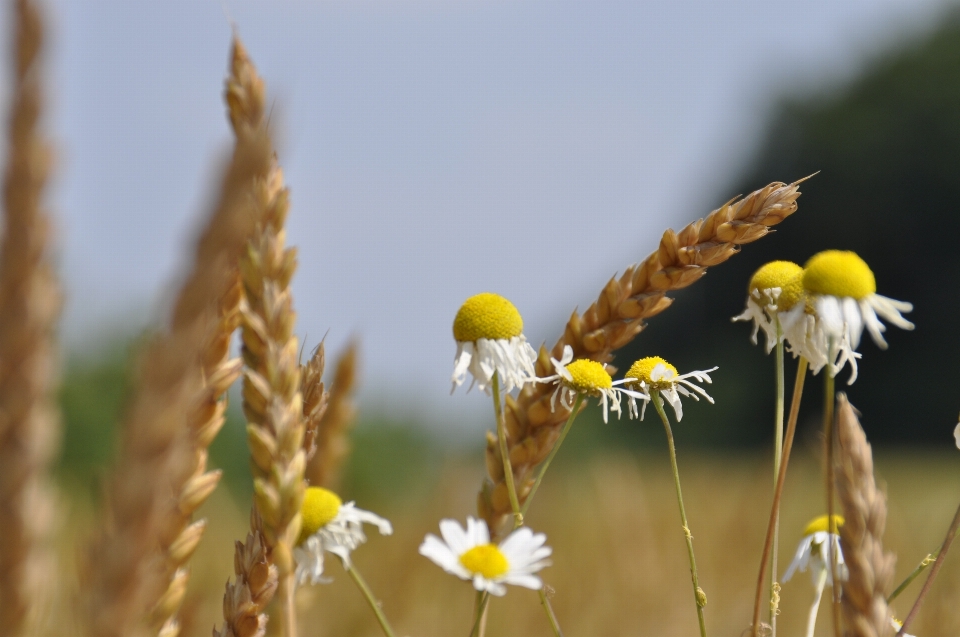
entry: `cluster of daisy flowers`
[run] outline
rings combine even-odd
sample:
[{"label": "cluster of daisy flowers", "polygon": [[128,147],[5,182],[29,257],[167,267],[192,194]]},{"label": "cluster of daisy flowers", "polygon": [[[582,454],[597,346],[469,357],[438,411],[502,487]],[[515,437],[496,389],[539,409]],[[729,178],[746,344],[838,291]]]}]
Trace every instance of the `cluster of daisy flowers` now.
[{"label": "cluster of daisy flowers", "polygon": [[[625,400],[628,418],[644,419],[647,404],[654,403],[667,429],[683,526],[688,542],[698,615],[706,601],[696,579],[696,567],[683,505],[670,426],[661,406],[669,403],[678,422],[684,417],[681,397],[714,401],[701,385],[713,382],[709,374],[718,367],[682,373],[665,359],[653,355],[633,362],[622,379],[614,380],[604,364],[588,358],[576,358],[572,346],[565,345],[559,358],[550,358],[553,373],[537,375],[538,356],[524,336],[522,316],[512,303],[498,294],[484,293],[469,298],[458,311],[452,327],[457,346],[451,392],[467,383],[494,397],[506,475],[511,473],[501,426],[501,396],[531,384],[552,385],[551,410],[559,403],[571,416],[541,469],[533,490],[526,495],[530,500],[579,409],[588,397],[597,399],[606,423],[611,411],[622,417]],[[901,315],[913,306],[876,294],[875,276],[855,253],[830,250],[814,255],[804,266],[779,260],[763,266],[751,279],[746,309],[734,319],[753,322],[753,342],[763,330],[768,352],[781,343],[796,357],[804,357],[815,374],[826,367],[832,377],[849,363],[852,383],[856,379],[859,341],[865,328],[880,348],[886,348],[882,319],[907,330],[914,326]],[[440,520],[440,537],[428,533],[418,552],[455,577],[470,582],[479,595],[503,596],[508,584],[542,591],[543,583],[537,573],[550,564],[551,548],[546,545],[546,536],[524,526],[514,492],[515,528],[498,542],[485,522],[468,516],[465,527],[453,519]],[[324,553],[337,555],[348,572],[352,567],[349,554],[367,540],[362,525],[373,525],[383,534],[391,534],[391,523],[373,513],[358,508],[325,489],[311,487],[306,490],[302,512],[303,528],[295,553],[298,583],[330,581],[324,574]],[[847,577],[837,531],[843,520],[837,516],[822,516],[810,522],[782,581],[787,581],[798,571],[810,571],[817,592],[808,627],[811,636],[823,588]],[[960,447],[960,424],[956,435]]]},{"label": "cluster of daisy flowers", "polygon": [[803,267],[788,261],[773,261],[760,268],[750,280],[746,309],[733,320],[752,321],[754,325],[752,339],[756,344],[758,332],[762,330],[766,337],[766,348],[768,352],[779,342],[785,342],[788,352],[807,360],[814,375],[827,366],[830,376],[836,376],[845,365],[850,364],[851,374],[847,384],[855,382],[858,372],[857,361],[861,356],[857,350],[865,328],[880,349],[888,348],[882,333],[886,330],[881,318],[900,328],[910,330],[915,326],[901,315],[912,310],[912,304],[877,294],[875,276],[867,264],[854,251],[826,250],[811,257]]}]

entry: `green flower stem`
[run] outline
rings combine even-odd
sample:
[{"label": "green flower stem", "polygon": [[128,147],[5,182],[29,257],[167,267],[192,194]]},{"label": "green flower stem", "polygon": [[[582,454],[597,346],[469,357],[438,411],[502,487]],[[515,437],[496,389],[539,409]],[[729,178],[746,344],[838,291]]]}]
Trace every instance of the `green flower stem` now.
[{"label": "green flower stem", "polygon": [[556,455],[562,443],[570,430],[579,411],[584,398],[583,394],[578,393],[568,418],[558,438],[545,461],[542,465],[529,494],[526,499],[520,512],[520,520],[525,516],[534,496],[538,489],[545,473]]},{"label": "green flower stem", "polygon": [[[785,377],[784,376],[784,347],[782,327],[779,318],[775,315],[776,338],[775,369],[776,383],[775,428],[774,471],[774,489],[778,481],[782,454],[784,427]],[[777,503],[776,519],[774,527],[773,544],[771,556],[771,586],[770,621],[772,637],[776,637],[777,632],[778,594],[778,562],[779,540],[779,503]]]},{"label": "green flower stem", "polygon": [[540,600],[552,629],[555,637],[563,637],[563,634],[559,626],[557,619],[550,603],[546,595],[545,589],[541,588],[539,591]]},{"label": "green flower stem", "polygon": [[696,608],[697,612],[701,637],[706,637],[706,631],[703,613],[703,607],[706,603],[705,595],[699,585],[691,532],[688,523],[682,496],[674,439],[671,427],[663,406],[659,391],[654,390],[651,395],[651,401],[654,405],[664,425],[668,443],[673,474],[684,534],[687,547]]},{"label": "green flower stem", "polygon": [[945,539],[940,549],[928,576],[913,606],[908,614],[904,619],[901,627],[897,634],[897,637],[902,637],[909,626],[916,616],[924,599],[928,593],[943,563],[953,541],[960,527],[960,507],[958,507]]},{"label": "green flower stem", "polygon": [[[835,377],[831,372],[830,368],[835,357],[835,350],[832,338],[828,346],[828,362],[824,370],[824,417],[823,421],[826,495],[828,522],[828,530],[832,524],[835,509],[834,502],[835,479],[834,452],[835,442],[834,418],[835,404]],[[835,637],[841,637],[841,619],[840,596],[841,585],[834,585],[831,594],[831,605]],[[833,582],[839,583],[837,563],[838,559],[833,543],[828,541],[828,567],[830,568]]]},{"label": "green flower stem", "polygon": [[380,606],[379,602],[376,600],[364,579],[356,569],[355,566],[344,563],[344,567],[356,584],[365,598],[376,617],[386,637],[396,637]]},{"label": "green flower stem", "polygon": [[779,513],[779,503],[781,498],[796,428],[798,415],[808,364],[807,360],[800,356],[794,387],[790,411],[788,418],[779,474],[777,479],[764,547],[761,560],[756,590],[754,612],[752,620],[752,637],[759,637],[761,606],[766,576],[765,570],[768,564],[773,541],[774,532],[778,523]]},{"label": "green flower stem", "polygon": [[[892,603],[925,569],[936,561],[940,554],[941,548],[935,552],[927,555],[907,577],[891,594],[887,599],[888,604]],[[954,531],[954,539],[958,532]]]},{"label": "green flower stem", "polygon": [[505,480],[512,509],[515,518],[514,529],[523,524],[523,517],[520,508],[507,443],[505,423],[503,415],[498,373],[495,373],[492,380],[492,388],[499,445],[504,468]]},{"label": "green flower stem", "polygon": [[489,598],[489,594],[486,592],[478,592],[477,593],[476,614],[474,623],[471,631],[469,637],[476,637],[482,633],[481,626]]}]

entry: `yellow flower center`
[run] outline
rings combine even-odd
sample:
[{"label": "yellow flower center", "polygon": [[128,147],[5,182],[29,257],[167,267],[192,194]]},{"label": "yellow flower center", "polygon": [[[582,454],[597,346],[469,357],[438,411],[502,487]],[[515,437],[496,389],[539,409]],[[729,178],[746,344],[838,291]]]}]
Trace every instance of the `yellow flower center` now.
[{"label": "yellow flower center", "polygon": [[302,522],[300,536],[296,544],[300,544],[334,519],[337,515],[342,505],[342,499],[332,491],[319,487],[308,487],[305,491],[301,510]]},{"label": "yellow flower center", "polygon": [[758,290],[763,295],[767,289],[778,288],[782,291],[775,303],[770,299],[779,311],[786,311],[793,307],[803,295],[803,269],[797,264],[787,261],[774,261],[766,264],[756,271],[751,279],[749,287],[750,291]]},{"label": "yellow flower center", "polygon": [[803,277],[803,287],[811,293],[839,297],[850,297],[860,300],[877,292],[874,274],[868,266],[856,253],[850,251],[828,250],[816,254],[807,261]]},{"label": "yellow flower center", "polygon": [[592,394],[604,389],[610,389],[612,385],[612,378],[601,363],[587,359],[581,359],[572,362],[565,367],[573,379],[564,383],[579,393]]},{"label": "yellow flower center", "polygon": [[[664,359],[658,356],[642,358],[637,361],[630,367],[625,376],[627,378],[634,378],[638,380],[627,385],[633,388],[639,387],[640,382],[646,383],[650,388],[658,391],[672,388],[674,383],[671,379],[678,375],[677,369],[671,364]],[[659,364],[663,365],[669,373],[663,378],[656,380],[651,378],[654,368]]]},{"label": "yellow flower center", "polygon": [[492,544],[477,545],[464,553],[459,558],[461,565],[474,575],[479,574],[488,579],[492,579],[506,574],[509,569],[509,564],[506,558],[497,546]]},{"label": "yellow flower center", "polygon": [[454,338],[459,342],[474,342],[480,339],[499,340],[508,340],[521,334],[523,326],[522,317],[514,305],[504,297],[491,293],[481,293],[469,298],[458,311],[453,324]]},{"label": "yellow flower center", "polygon": [[[809,536],[819,532],[823,532],[828,530],[828,515],[823,515],[816,518],[808,524],[804,532],[804,536]],[[834,515],[832,518],[832,524],[829,524],[830,532],[837,534],[840,526],[844,525],[844,518],[839,515]]]}]

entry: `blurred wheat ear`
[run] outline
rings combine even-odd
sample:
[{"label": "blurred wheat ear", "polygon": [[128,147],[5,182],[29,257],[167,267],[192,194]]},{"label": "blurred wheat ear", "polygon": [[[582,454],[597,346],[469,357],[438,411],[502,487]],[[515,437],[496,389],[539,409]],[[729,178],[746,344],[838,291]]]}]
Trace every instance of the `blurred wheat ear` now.
[{"label": "blurred wheat ear", "polygon": [[[678,233],[669,228],[663,235],[659,248],[639,264],[629,267],[620,277],[609,281],[596,301],[581,316],[574,311],[567,324],[564,333],[551,350],[541,347],[536,368],[537,375],[543,377],[554,373],[550,357],[560,358],[565,346],[571,346],[576,358],[587,358],[605,363],[612,360],[614,351],[628,344],[645,326],[644,321],[668,308],[673,301],[665,293],[683,288],[699,280],[709,267],[724,262],[739,251],[739,246],[762,238],[774,226],[796,211],[800,181],[789,184],[775,182],[738,200],[729,202],[702,219],[690,224]],[[522,504],[531,488],[533,471],[549,454],[569,413],[561,407],[552,412],[549,400],[554,387],[544,384],[527,384],[516,399],[507,396],[505,415],[509,453],[516,486]],[[489,477],[478,495],[478,511],[494,534],[502,530],[511,510],[497,438],[488,431],[486,461]]]},{"label": "blurred wheat ear", "polygon": [[40,57],[44,36],[43,21],[37,8],[27,0],[12,2],[14,35],[12,103],[8,125],[8,146],[3,188],[4,235],[0,247],[0,635],[37,634],[40,622],[58,582],[56,561],[50,545],[56,506],[48,474],[59,442],[59,415],[53,399],[58,366],[55,328],[61,305],[60,287],[50,257],[51,224],[42,202],[52,162],[52,150],[38,129],[43,99]]},{"label": "blurred wheat ear", "polygon": [[330,390],[317,426],[316,443],[317,448],[316,453],[308,465],[306,475],[312,485],[324,487],[335,491],[339,490],[343,465],[351,451],[349,435],[355,421],[356,409],[354,398],[357,383],[358,343],[354,339],[341,354],[337,362]]},{"label": "blurred wheat ear", "polygon": [[186,582],[184,565],[201,537],[202,525],[187,526],[192,512],[217,484],[219,473],[205,473],[205,446],[220,425],[220,409],[216,397],[236,372],[225,360],[226,338],[223,331],[234,319],[223,308],[235,294],[237,254],[255,231],[256,211],[251,194],[255,182],[264,178],[270,167],[272,148],[265,130],[253,130],[239,137],[226,171],[215,206],[197,244],[194,260],[177,297],[169,327],[152,338],[141,357],[135,384],[121,427],[120,454],[106,492],[107,517],[89,549],[84,576],[84,617],[90,635],[106,635],[177,634],[176,622],[171,617],[179,605]]},{"label": "blurred wheat ear", "polygon": [[[235,565],[236,582],[227,585],[224,600],[224,627],[215,635],[258,636],[265,634],[267,617],[263,611],[276,590],[280,596],[281,632],[289,637],[297,634],[293,599],[295,566],[292,552],[300,531],[306,461],[305,432],[298,340],[294,334],[295,316],[289,284],[296,268],[296,250],[286,247],[284,227],[289,206],[282,173],[273,156],[268,173],[255,181],[252,196],[257,218],[257,231],[242,253],[239,266],[245,296],[241,303],[242,351],[244,365],[243,404],[252,459],[255,507],[246,543],[236,544]],[[231,59],[231,71],[226,95],[231,121],[239,140],[248,129],[259,130],[266,128],[263,114],[264,94],[263,83],[239,39],[234,37]]]},{"label": "blurred wheat ear", "polygon": [[891,612],[886,602],[886,594],[892,583],[896,558],[892,553],[884,551],[882,541],[887,512],[885,495],[876,487],[871,447],[858,420],[856,412],[842,392],[837,397],[837,423],[839,443],[836,484],[845,522],[840,529],[841,547],[850,578],[843,584],[842,607],[848,637],[888,637],[895,632],[891,623]]}]

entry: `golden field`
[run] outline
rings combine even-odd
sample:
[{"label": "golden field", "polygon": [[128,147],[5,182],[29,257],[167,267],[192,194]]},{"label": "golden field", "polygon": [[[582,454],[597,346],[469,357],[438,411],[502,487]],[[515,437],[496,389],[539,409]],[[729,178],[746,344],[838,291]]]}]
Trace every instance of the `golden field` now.
[{"label": "golden field", "polygon": [[[665,453],[603,453],[581,461],[561,461],[549,474],[527,520],[533,530],[545,532],[554,551],[553,566],[543,572],[545,582],[555,590],[552,602],[567,637],[591,635],[677,637],[697,634],[687,562],[670,471]],[[416,552],[419,544],[443,516],[462,519],[473,513],[482,468],[474,456],[445,459],[439,478],[423,494],[359,504],[388,517],[394,523],[394,536],[380,538],[372,528],[369,542],[354,554],[356,564],[379,598],[398,635],[415,637],[468,635],[474,595],[470,585],[446,574]],[[708,596],[706,618],[709,635],[738,637],[748,625],[772,487],[770,460],[757,454],[705,455],[678,451],[685,499],[697,553],[701,584]],[[899,453],[888,450],[877,454],[877,475],[890,497],[885,545],[898,554],[897,582],[907,575],[924,555],[939,546],[960,494],[959,454]],[[184,635],[206,635],[220,619],[223,584],[232,573],[233,541],[247,534],[247,513],[221,488],[202,510],[210,526],[194,559]],[[299,589],[297,599],[303,636],[378,636],[380,629],[352,582],[332,556],[328,564],[334,583]],[[818,463],[800,448],[788,474],[783,511],[779,572],[786,570],[806,521],[821,512],[823,499]],[[923,637],[960,635],[960,567],[954,555],[947,561],[911,632]],[[488,635],[550,635],[536,592],[513,587],[504,598],[492,601]],[[808,574],[800,574],[782,587],[778,634],[785,637],[802,636],[813,591]],[[921,577],[892,605],[902,615],[908,610],[922,583]],[[818,623],[817,636],[832,635],[826,599]],[[78,506],[68,527],[83,523],[85,506]]]}]

